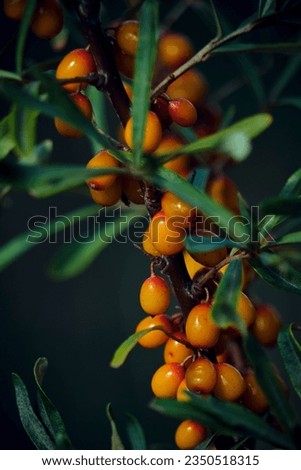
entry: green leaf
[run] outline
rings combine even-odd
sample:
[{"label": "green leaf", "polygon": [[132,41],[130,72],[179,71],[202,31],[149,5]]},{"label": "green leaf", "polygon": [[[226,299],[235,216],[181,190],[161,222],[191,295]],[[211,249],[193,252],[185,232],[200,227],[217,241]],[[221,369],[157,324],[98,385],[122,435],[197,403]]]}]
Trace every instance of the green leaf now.
[{"label": "green leaf", "polygon": [[123,365],[128,355],[137,344],[139,340],[149,332],[154,330],[158,330],[165,331],[163,327],[159,326],[154,326],[156,327],[151,327],[140,331],[133,334],[126,339],[116,350],[110,363],[111,368],[118,368]]},{"label": "green leaf", "polygon": [[53,442],[47,433],[44,427],[35,414],[32,408],[26,388],[21,378],[17,374],[13,373],[12,378],[16,396],[16,401],[21,421],[24,428],[27,434],[37,449],[42,450],[54,450],[55,446]]},{"label": "green leaf", "polygon": [[18,35],[16,49],[16,70],[18,75],[22,75],[22,67],[23,59],[25,44],[28,32],[34,12],[37,4],[37,0],[27,0],[24,15],[21,22]]},{"label": "green leaf", "polygon": [[288,85],[293,77],[299,69],[301,64],[301,58],[298,54],[294,57],[289,57],[287,64],[283,71],[279,75],[271,91],[270,96],[270,101],[273,102],[280,96],[282,92]]},{"label": "green leaf", "polygon": [[111,450],[124,450],[124,446],[119,435],[116,425],[112,416],[111,406],[110,402],[106,408],[106,413],[110,423],[111,427]]},{"label": "green leaf", "polygon": [[265,280],[265,281],[279,289],[281,289],[301,295],[301,273],[286,263],[281,263],[281,258],[277,255],[270,253],[261,253],[259,256],[249,261],[252,266],[259,276]]},{"label": "green leaf", "polygon": [[[47,225],[39,230],[37,230],[35,235],[32,234],[32,230],[27,231],[19,235],[0,247],[0,272],[2,271],[18,258],[18,257],[37,245],[38,244],[44,242],[48,236],[54,233],[58,233],[82,218],[85,218],[98,212],[99,207],[95,205],[90,205],[65,215],[58,225],[57,221],[51,222],[48,220],[49,225]],[[33,239],[29,239],[31,235]]]},{"label": "green leaf", "polygon": [[260,214],[261,216],[272,215],[277,215],[294,216],[300,214],[301,206],[301,197],[285,197],[281,196],[275,198],[267,199],[260,203],[259,208]]},{"label": "green leaf", "polygon": [[48,430],[50,435],[56,443],[57,438],[60,443],[60,449],[62,449],[61,445],[64,441],[65,449],[71,449],[72,447],[71,443],[66,431],[64,423],[60,414],[56,408],[46,394],[42,388],[42,384],[48,365],[48,360],[44,357],[40,357],[42,358],[38,358],[34,366],[34,376],[36,384],[38,388],[37,395],[39,409],[42,421]]},{"label": "green leaf", "polygon": [[189,402],[181,402],[171,399],[156,399],[152,401],[151,407],[160,413],[180,419],[191,419],[199,422],[213,431],[222,434],[230,436],[236,435],[240,436],[253,437],[269,442],[281,448],[292,448],[293,446],[291,441],[288,437],[277,431],[269,425],[261,418],[242,406],[237,404],[221,401],[211,396],[206,397],[188,393],[190,398]]},{"label": "green leaf", "polygon": [[227,238],[221,238],[217,236],[213,233],[207,232],[205,232],[198,235],[188,235],[185,241],[186,248],[189,252],[196,253],[204,253],[212,251],[224,247],[235,247],[241,249],[245,249],[247,245],[240,244],[231,240]]},{"label": "green leaf", "polygon": [[288,401],[282,390],[279,382],[275,374],[275,371],[272,366],[271,361],[264,349],[260,345],[253,336],[249,335],[243,338],[244,349],[255,374],[257,380],[269,403],[271,412],[279,421],[288,433],[292,434],[296,425],[296,419]]},{"label": "green leaf", "polygon": [[300,232],[295,232],[283,235],[283,236],[274,241],[267,243],[264,248],[276,247],[278,246],[294,244],[300,244],[301,242],[301,232],[299,231]]},{"label": "green leaf", "polygon": [[282,98],[277,101],[277,105],[280,106],[291,106],[295,107],[300,110],[301,110],[301,97],[297,96],[295,97],[288,97]]},{"label": "green leaf", "polygon": [[125,215],[116,216],[113,220],[108,222],[104,221],[104,225],[100,227],[98,223],[96,228],[89,237],[81,241],[75,240],[71,243],[66,245],[55,255],[50,264],[49,268],[49,272],[52,277],[57,280],[66,280],[74,277],[86,270],[102,251],[107,247],[115,240],[117,236],[121,234],[128,229],[129,225],[137,220],[141,213],[136,210],[128,210]]},{"label": "green leaf", "polygon": [[135,72],[133,86],[133,105],[132,109],[133,123],[133,155],[135,163],[139,164],[141,160],[143,152],[143,142],[144,138],[147,114],[149,107],[151,91],[151,83],[154,67],[157,51],[156,47],[158,32],[158,0],[145,0],[142,6],[139,21],[139,36],[137,52],[135,60]]},{"label": "green leaf", "polygon": [[241,292],[242,282],[242,260],[236,260],[231,262],[222,277],[215,294],[211,314],[214,321],[222,328],[226,328],[234,325],[244,334],[246,334],[246,326],[237,313],[237,307],[239,296]]},{"label": "green leaf", "polygon": [[127,417],[126,428],[127,436],[131,445],[131,449],[136,450],[145,450],[146,448],[146,444],[144,432],[142,427],[136,417],[129,413],[127,413]]},{"label": "green leaf", "polygon": [[194,171],[191,183],[197,189],[205,191],[210,173],[209,169],[205,167],[201,167],[203,168],[198,168]]},{"label": "green leaf", "polygon": [[152,181],[156,185],[161,188],[172,192],[193,207],[197,208],[206,216],[212,218],[214,217],[214,222],[225,230],[226,230],[228,236],[239,242],[243,242],[248,240],[248,234],[241,224],[236,224],[235,231],[233,223],[235,220],[235,215],[212,200],[204,191],[198,190],[183,178],[170,170],[164,168],[160,168],[155,175],[148,176],[148,180]]},{"label": "green leaf", "polygon": [[15,141],[10,131],[10,125],[11,113],[8,114],[8,115],[3,118],[0,122],[0,160],[6,157],[15,147]]},{"label": "green leaf", "polygon": [[17,74],[13,72],[5,70],[0,69],[0,79],[9,79],[13,80],[22,81],[21,77]]},{"label": "green leaf", "polygon": [[[93,108],[94,118],[97,125],[101,130],[107,134],[109,133],[108,124],[106,104],[106,97],[104,93],[99,92],[99,90],[95,87],[88,87],[87,95],[91,102]],[[100,145],[98,141],[92,140],[90,141],[91,147],[93,154],[98,153],[101,149],[106,148],[104,145]]]},{"label": "green leaf", "polygon": [[[212,135],[202,138],[180,148],[175,151],[167,153],[155,159],[158,164],[162,164],[171,159],[183,153],[187,154],[211,150],[224,150],[228,148],[233,158],[239,161],[242,157],[246,155],[247,146],[246,142],[258,136],[272,124],[272,117],[268,114],[258,114],[239,121],[227,128],[219,131]],[[245,148],[242,153],[237,147],[237,143],[241,144],[241,139],[243,139]]]},{"label": "green leaf", "polygon": [[223,33],[222,27],[218,12],[216,7],[214,3],[214,0],[210,0],[210,4],[213,16],[215,22],[216,30],[216,38],[218,39],[222,37]]},{"label": "green leaf", "polygon": [[212,52],[212,56],[217,56],[225,54],[248,53],[265,53],[269,52],[276,53],[285,53],[289,54],[293,53],[297,53],[301,51],[301,43],[284,42],[266,43],[250,43],[237,42],[225,45],[217,48]]},{"label": "green leaf", "polygon": [[276,3],[275,0],[260,0],[259,5],[259,17],[265,16],[271,14],[275,12]]},{"label": "green leaf", "polygon": [[283,328],[280,332],[278,338],[278,344],[281,356],[288,375],[296,393],[298,394],[299,398],[301,398],[301,346],[294,335],[293,330],[293,323],[287,327]]}]

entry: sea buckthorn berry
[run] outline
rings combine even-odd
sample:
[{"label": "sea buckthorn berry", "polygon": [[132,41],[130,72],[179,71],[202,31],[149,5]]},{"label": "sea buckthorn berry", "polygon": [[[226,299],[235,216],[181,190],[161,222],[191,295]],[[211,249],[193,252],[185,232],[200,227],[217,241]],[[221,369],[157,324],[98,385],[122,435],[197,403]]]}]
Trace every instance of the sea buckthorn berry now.
[{"label": "sea buckthorn berry", "polygon": [[213,392],[216,397],[222,400],[231,402],[236,401],[240,398],[246,389],[246,385],[244,379],[240,373],[236,368],[229,364],[225,363],[219,363],[214,365],[215,367],[217,380]]},{"label": "sea buckthorn berry", "polygon": [[56,0],[42,0],[37,3],[37,7],[32,20],[31,27],[34,34],[40,38],[45,39],[51,39],[57,35],[62,29],[64,21],[63,11],[61,7]]},{"label": "sea buckthorn berry", "polygon": [[184,259],[184,263],[185,261],[186,268],[191,279],[193,278],[197,271],[204,268],[204,266],[193,259],[189,253],[188,253],[185,249],[183,253]]},{"label": "sea buckthorn berry", "polygon": [[207,252],[203,252],[195,253],[189,252],[190,256],[196,261],[201,264],[208,267],[213,267],[220,263],[222,261],[227,257],[227,249],[224,247],[223,247]]},{"label": "sea buckthorn berry", "polygon": [[[164,359],[165,363],[175,362],[180,363],[184,361],[193,354],[193,351],[184,344],[180,342],[173,338],[169,338],[165,345],[164,350]],[[181,339],[187,341],[185,334],[181,332],[174,333],[175,338]]]},{"label": "sea buckthorn berry", "polygon": [[168,285],[164,279],[156,275],[152,275],[144,281],[141,287],[140,292],[140,304],[143,310],[147,313],[151,315],[156,315],[161,314],[166,312],[169,306],[170,302],[170,289]]},{"label": "sea buckthorn berry", "polygon": [[161,257],[162,255],[154,246],[151,241],[149,227],[145,232],[143,237],[142,246],[144,251],[149,254],[156,257],[160,256]]},{"label": "sea buckthorn berry", "polygon": [[123,82],[123,85],[127,95],[131,102],[133,99],[133,91],[131,85],[130,86],[127,82]]},{"label": "sea buckthorn berry", "polygon": [[28,0],[4,0],[3,7],[5,15],[9,18],[15,20],[19,21],[23,18],[26,5]]},{"label": "sea buckthorn berry", "polygon": [[117,43],[121,50],[126,54],[130,56],[135,56],[137,48],[138,43],[139,27],[139,23],[134,20],[130,20],[121,23],[117,29],[116,33],[116,37]]},{"label": "sea buckthorn berry", "polygon": [[207,83],[204,77],[196,70],[190,69],[183,74],[168,86],[167,90],[167,94],[171,100],[172,99],[184,98],[190,101],[194,106],[199,107],[203,102],[207,93]]},{"label": "sea buckthorn berry", "polygon": [[189,227],[193,220],[196,215],[196,210],[190,205],[171,192],[168,191],[163,194],[161,201],[161,207],[167,218],[174,217],[182,218],[184,222],[182,222],[184,227]]},{"label": "sea buckthorn berry", "polygon": [[189,401],[190,399],[190,398],[186,392],[188,392],[190,391],[187,386],[186,379],[184,378],[181,382],[178,388],[176,397],[178,401]]},{"label": "sea buckthorn berry", "polygon": [[185,377],[187,386],[189,390],[195,392],[204,394],[208,394],[214,389],[216,382],[216,372],[214,366],[212,362],[205,358],[199,358],[192,362],[189,366],[186,371]]},{"label": "sea buckthorn berry", "polygon": [[152,104],[151,109],[155,112],[159,119],[162,125],[166,127],[171,124],[172,121],[169,114],[169,102],[168,100],[164,98],[159,96],[160,97],[156,98]]},{"label": "sea buckthorn berry", "polygon": [[124,176],[122,179],[122,190],[128,201],[133,203],[136,204],[144,204],[144,199],[140,181],[130,176]]},{"label": "sea buckthorn berry", "polygon": [[[83,77],[87,75],[96,71],[95,63],[91,52],[88,50],[82,48],[78,48],[69,52],[61,61],[58,66],[56,70],[56,79],[74,79],[77,77]],[[62,86],[69,92],[75,92],[80,90],[86,88],[87,83],[83,82],[79,82],[75,83],[71,83],[65,84]]]},{"label": "sea buckthorn berry", "polygon": [[[182,139],[176,135],[171,133],[166,133],[163,137],[159,145],[154,154],[155,157],[178,149],[185,145]],[[188,155],[183,154],[178,156],[172,160],[165,162],[163,166],[168,169],[184,177],[187,177],[190,171],[190,159]]]},{"label": "sea buckthorn berry", "polygon": [[175,436],[175,443],[179,449],[186,450],[193,449],[206,439],[207,431],[205,427],[199,423],[191,420],[186,420],[181,422],[176,431]]},{"label": "sea buckthorn berry", "polygon": [[135,65],[135,57],[124,53],[117,45],[115,45],[114,50],[114,54],[116,65],[121,74],[122,74],[126,77],[132,79],[134,75]]},{"label": "sea buckthorn berry", "polygon": [[163,255],[167,256],[171,256],[176,254],[183,250],[184,246],[185,232],[183,225],[178,218],[171,218],[167,219],[163,211],[160,211],[154,215],[150,223],[149,231],[150,237],[151,242],[155,248]]},{"label": "sea buckthorn berry", "polygon": [[[157,326],[163,327],[166,332],[171,332],[172,328],[170,320],[166,315],[162,314],[163,315],[157,315],[153,317],[149,316],[145,318],[139,322],[136,328],[136,333],[143,330]],[[160,346],[167,341],[168,337],[164,331],[159,330],[155,330],[149,332],[139,339],[138,343],[145,348],[155,348]]]},{"label": "sea buckthorn berry", "polygon": [[154,374],[151,381],[151,387],[153,392],[156,397],[163,398],[176,398],[178,388],[185,375],[184,367],[177,363],[169,363],[161,366]]},{"label": "sea buckthorn berry", "polygon": [[[101,169],[110,168],[108,167],[118,168],[119,164],[118,160],[106,150],[102,150],[104,151],[99,152],[88,162],[87,167],[93,169],[97,168]],[[87,183],[89,187],[95,190],[103,190],[107,188],[113,184],[117,177],[117,174],[108,174],[97,177],[94,177],[88,180]]]},{"label": "sea buckthorn berry", "polygon": [[121,184],[119,179],[117,178],[113,183],[112,185],[107,188],[103,190],[95,190],[90,188],[90,193],[92,198],[95,203],[101,205],[105,207],[109,207],[114,205],[117,204],[121,197]]},{"label": "sea buckthorn berry", "polygon": [[[73,126],[60,118],[55,118],[54,121],[55,126],[58,132],[65,137],[79,137],[83,135],[83,132],[79,129]],[[70,95],[70,99],[72,99],[74,103],[86,117],[86,118],[91,119],[92,117],[92,106],[89,99],[85,96],[79,92],[80,93],[75,93]]]},{"label": "sea buckthorn berry", "polygon": [[252,326],[251,331],[258,341],[260,343],[265,346],[272,346],[276,344],[278,336],[281,326],[281,321],[278,313],[273,306],[263,304],[256,307],[256,314],[254,322]]},{"label": "sea buckthorn berry", "polygon": [[242,397],[242,402],[244,406],[245,406],[255,413],[260,414],[264,412],[269,408],[269,404],[262,390],[259,385],[253,372],[249,372],[245,373],[244,378],[246,386],[246,389]]},{"label": "sea buckthorn berry", "polygon": [[241,319],[243,320],[247,327],[248,327],[254,322],[256,315],[256,311],[254,306],[248,297],[242,292],[239,297],[238,302],[237,308],[237,312]]},{"label": "sea buckthorn berry", "polygon": [[229,210],[235,214],[239,214],[239,210],[238,191],[237,187],[233,181],[229,178],[225,176],[215,176],[209,183],[207,192],[212,198],[216,202]]},{"label": "sea buckthorn berry", "polygon": [[[146,153],[151,153],[155,151],[159,145],[161,141],[162,137],[162,130],[160,122],[157,116],[154,112],[150,111],[147,116],[143,145],[143,151]],[[124,134],[127,145],[132,149],[133,141],[133,118],[131,117],[128,121],[125,127],[125,132]]]},{"label": "sea buckthorn berry", "polygon": [[193,346],[201,348],[209,348],[213,347],[217,343],[220,333],[220,329],[211,318],[211,305],[207,304],[199,304],[194,307],[189,313],[187,318],[185,327],[186,333],[187,338],[189,343]]},{"label": "sea buckthorn berry", "polygon": [[173,69],[177,68],[192,57],[193,53],[193,47],[189,39],[185,36],[179,33],[166,33],[160,37],[158,45],[158,58],[163,64],[169,68]]},{"label": "sea buckthorn berry", "polygon": [[173,122],[183,127],[191,127],[196,123],[197,119],[197,112],[195,106],[191,102],[186,99],[182,98],[171,100],[169,102],[169,114]]}]

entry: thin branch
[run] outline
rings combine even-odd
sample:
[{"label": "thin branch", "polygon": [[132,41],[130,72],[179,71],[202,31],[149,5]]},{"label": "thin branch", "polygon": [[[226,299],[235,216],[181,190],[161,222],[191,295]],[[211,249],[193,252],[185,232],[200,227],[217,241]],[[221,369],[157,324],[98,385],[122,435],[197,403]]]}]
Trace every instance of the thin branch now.
[{"label": "thin branch", "polygon": [[223,32],[221,24],[216,7],[215,8],[214,0],[210,0],[210,3],[214,19],[216,27],[216,39],[218,39],[222,38],[223,34]]}]

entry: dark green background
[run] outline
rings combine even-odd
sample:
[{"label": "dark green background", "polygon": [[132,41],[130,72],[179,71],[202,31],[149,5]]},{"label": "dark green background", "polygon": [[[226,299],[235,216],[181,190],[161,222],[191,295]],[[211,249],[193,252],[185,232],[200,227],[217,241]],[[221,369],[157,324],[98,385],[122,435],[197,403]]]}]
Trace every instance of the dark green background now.
[{"label": "dark green background", "polygon": [[[57,245],[41,244],[18,260],[1,275],[0,336],[0,448],[31,448],[18,418],[10,376],[13,371],[20,374],[34,398],[32,367],[37,357],[46,356],[50,362],[45,384],[46,390],[62,414],[75,447],[83,449],[104,449],[110,447],[110,428],[105,416],[105,405],[111,402],[117,418],[122,424],[126,411],[134,414],[144,427],[149,446],[159,443],[165,448],[173,446],[173,433],[177,422],[163,417],[147,408],[151,399],[150,380],[154,371],[162,362],[162,351],[135,349],[124,366],[118,370],[110,369],[109,362],[116,347],[131,333],[143,315],[138,300],[139,286],[149,272],[148,259],[132,246],[115,243],[108,247],[85,273],[72,280],[61,283],[53,282],[47,274],[47,263],[63,242],[60,236]],[[300,166],[301,135],[300,130],[300,111],[292,108],[281,108],[273,110],[274,124],[266,133],[256,140],[250,159],[228,172],[235,180],[244,196],[250,203],[255,204],[263,198],[276,195],[289,175]],[[90,202],[87,194],[66,194],[46,200],[35,200],[22,192],[9,195],[1,209],[1,243],[26,230],[28,219],[34,215],[48,215],[48,206],[56,206],[60,215]],[[43,119],[40,126],[41,137],[51,134],[54,140],[53,162],[85,163],[91,155],[84,139],[70,141],[56,135],[51,120]],[[255,298],[275,304],[286,321],[298,319],[300,302],[297,296],[279,291],[257,280],[251,290]],[[212,59],[201,68],[208,80],[212,95],[230,79],[239,78],[240,71],[233,59],[227,57]],[[225,112],[233,103],[238,118],[258,111],[258,105],[248,85],[220,104]],[[289,58],[278,55],[256,57],[255,61],[259,69],[269,64],[264,79],[267,94]],[[201,46],[210,36],[197,16],[188,13],[174,26],[180,30],[194,31],[193,41]],[[258,2],[249,2],[247,7],[240,2],[230,0],[225,11],[224,2],[217,2],[236,25]],[[51,55],[49,46],[30,36],[27,53],[39,59]],[[6,29],[8,37],[15,32],[15,25],[1,16],[1,30]],[[300,74],[285,92],[290,96],[299,92]],[[11,48],[0,66],[13,65]],[[294,31],[287,29],[277,32],[287,37]],[[110,8],[119,8],[122,2],[113,1]],[[175,2],[163,2],[166,10]],[[5,113],[6,104],[1,107]]]}]

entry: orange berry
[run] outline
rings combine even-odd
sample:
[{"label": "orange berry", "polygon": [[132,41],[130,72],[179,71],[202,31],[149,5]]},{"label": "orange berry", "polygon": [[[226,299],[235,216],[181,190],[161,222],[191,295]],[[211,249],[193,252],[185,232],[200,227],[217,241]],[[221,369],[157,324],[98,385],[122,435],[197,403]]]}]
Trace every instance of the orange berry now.
[{"label": "orange berry", "polygon": [[[142,330],[150,328],[157,326],[161,326],[166,331],[170,332],[172,329],[171,323],[169,319],[166,315],[162,314],[163,315],[157,315],[153,317],[148,316],[139,322],[136,328],[136,332],[142,331]],[[155,348],[160,346],[166,342],[168,338],[164,331],[159,330],[155,330],[149,332],[142,337],[138,342],[142,347],[147,348]]]},{"label": "orange berry", "polygon": [[5,15],[9,18],[15,20],[19,21],[23,18],[25,9],[27,2],[27,0],[4,0],[3,7]]},{"label": "orange berry", "polygon": [[[102,169],[111,167],[115,168],[119,168],[119,161],[112,155],[108,151],[104,150],[97,153],[87,164],[87,168],[95,169],[96,168]],[[88,180],[87,183],[89,187],[95,190],[103,190],[107,188],[113,184],[117,177],[117,174],[109,174],[101,176],[97,177],[94,177]]]},{"label": "orange berry", "polygon": [[176,363],[169,363],[161,366],[154,374],[151,381],[151,387],[153,392],[156,397],[163,398],[176,398],[178,388],[185,375],[184,368],[180,364]]},{"label": "orange berry", "polygon": [[201,264],[208,267],[213,267],[220,263],[222,261],[227,257],[227,251],[226,247],[222,247],[208,252],[203,252],[195,253],[189,252],[190,256],[196,261]]},{"label": "orange berry", "polygon": [[242,292],[239,297],[238,301],[237,310],[238,315],[239,315],[246,325],[248,328],[254,321],[256,316],[256,312],[254,306],[248,297]]},{"label": "orange berry", "polygon": [[92,198],[95,203],[105,207],[109,207],[114,205],[117,204],[120,199],[121,195],[121,184],[119,179],[117,178],[113,183],[112,185],[107,188],[103,190],[95,190],[90,188],[90,193]]},{"label": "orange berry", "polygon": [[278,335],[281,327],[281,321],[278,313],[273,306],[262,304],[256,308],[256,314],[254,322],[252,326],[251,331],[258,341],[260,343],[265,346],[274,346],[277,342]]},{"label": "orange berry", "polygon": [[190,397],[185,393],[190,391],[187,386],[186,379],[184,378],[181,382],[178,388],[176,397],[178,401],[189,401],[190,399]]},{"label": "orange berry", "polygon": [[207,93],[207,83],[204,77],[196,70],[190,69],[183,74],[168,86],[167,91],[167,95],[172,99],[184,98],[188,100],[197,107],[201,105],[203,102]]},{"label": "orange berry", "polygon": [[143,238],[142,245],[145,252],[153,256],[157,256],[155,257],[162,256],[162,255],[154,246],[151,241],[149,227],[145,232]]},{"label": "orange berry", "polygon": [[[187,347],[182,343],[173,338],[169,338],[165,345],[164,352],[164,359],[165,363],[175,362],[178,363],[182,363],[186,359],[193,354],[193,351]],[[174,336],[179,339],[185,340],[187,341],[185,334],[181,332],[177,332]]]},{"label": "orange berry", "polygon": [[245,374],[244,377],[246,385],[246,389],[242,397],[242,402],[244,406],[245,406],[255,413],[260,414],[264,412],[269,408],[269,404],[262,390],[259,385],[253,372],[250,371]]},{"label": "orange berry", "polygon": [[141,287],[140,292],[140,304],[143,310],[147,313],[151,315],[156,315],[160,314],[165,313],[169,306],[170,302],[170,289],[168,285],[164,279],[156,275],[152,275],[144,281]]},{"label": "orange berry", "polygon": [[185,420],[179,425],[176,431],[175,436],[175,443],[179,449],[186,450],[193,449],[206,439],[207,431],[205,427],[197,422],[190,420]]},{"label": "orange berry", "polygon": [[114,54],[116,65],[121,74],[131,79],[132,79],[134,75],[135,65],[135,58],[136,57],[125,54],[117,45],[114,48]]},{"label": "orange berry", "polygon": [[144,204],[144,200],[143,193],[141,187],[140,181],[130,176],[124,176],[122,179],[122,190],[124,194],[128,200],[129,201],[135,204]]},{"label": "orange berry", "polygon": [[213,391],[214,395],[218,398],[225,401],[229,401],[233,402],[239,399],[245,391],[246,387],[245,381],[240,373],[236,368],[229,364],[225,363],[219,363],[215,364],[216,376],[217,377],[216,384]]},{"label": "orange berry", "polygon": [[[83,135],[81,130],[73,126],[67,122],[59,118],[55,118],[54,121],[55,126],[58,132],[65,137],[79,137]],[[70,99],[72,99],[74,103],[86,117],[86,118],[91,119],[92,117],[92,107],[89,99],[85,96],[79,92],[80,93],[75,93],[70,95]]]},{"label": "orange berry", "polygon": [[177,217],[180,221],[182,218],[182,223],[184,227],[189,227],[193,219],[196,214],[196,210],[190,205],[171,192],[168,191],[163,194],[161,201],[161,206],[163,211],[168,219],[172,217]]},{"label": "orange berry", "polygon": [[179,33],[166,33],[160,37],[158,45],[158,57],[161,62],[166,66],[172,69],[177,68],[192,57],[193,53],[193,47],[189,39],[185,36]]},{"label": "orange berry", "polygon": [[[143,149],[144,153],[151,153],[156,150],[160,143],[162,138],[162,130],[160,122],[157,116],[154,112],[150,111],[147,116],[143,145]],[[128,146],[132,149],[133,141],[133,118],[131,117],[126,124],[124,134],[125,140]]]},{"label": "orange berry", "polygon": [[204,266],[193,259],[189,253],[185,250],[183,252],[184,260],[186,267],[186,268],[191,279],[193,278],[197,271],[204,268]]},{"label": "orange berry", "polygon": [[45,39],[51,39],[57,35],[62,29],[64,21],[63,11],[61,7],[56,0],[41,0],[37,5],[36,11],[35,11],[31,25],[31,28],[34,34],[40,38]]},{"label": "orange berry", "polygon": [[211,318],[211,305],[207,304],[199,304],[194,307],[189,313],[187,318],[185,327],[187,339],[191,345],[196,347],[203,348],[210,348],[214,346],[217,342],[219,338],[220,333],[220,329]]},{"label": "orange berry", "polygon": [[118,28],[116,32],[116,37],[117,43],[121,50],[126,54],[130,56],[135,56],[137,48],[138,43],[139,27],[139,23],[134,20],[130,20],[121,23]]},{"label": "orange berry", "polygon": [[235,214],[239,214],[240,210],[239,209],[238,193],[238,189],[234,182],[229,178],[225,176],[215,176],[209,183],[207,192],[212,199],[216,202]]},{"label": "orange berry", "polygon": [[[56,70],[56,79],[74,79],[77,77],[83,77],[88,75],[96,71],[95,63],[91,51],[81,48],[70,51],[67,55],[66,54],[59,64]],[[72,83],[64,84],[63,87],[69,92],[76,92],[87,87],[87,83],[83,82],[78,82],[76,83]]]},{"label": "orange berry", "polygon": [[123,82],[123,85],[127,95],[131,102],[133,99],[133,90],[131,86],[127,82]]},{"label": "orange berry", "polygon": [[154,248],[158,250],[161,254],[167,256],[171,256],[176,254],[183,250],[184,246],[185,230],[181,221],[176,218],[172,219],[167,219],[163,211],[160,211],[153,217],[150,223],[149,230],[151,243],[153,244]]},{"label": "orange berry", "polygon": [[204,394],[208,394],[212,391],[215,386],[216,382],[216,372],[214,366],[212,362],[205,358],[199,358],[192,362],[189,366],[186,371],[185,377],[187,386],[189,390],[195,392]]},{"label": "orange berry", "polygon": [[197,112],[195,106],[191,102],[186,99],[182,98],[171,100],[169,102],[169,114],[173,122],[183,127],[190,127],[194,125],[197,119]]},{"label": "orange berry", "polygon": [[[184,144],[183,140],[175,134],[166,133],[163,137],[159,145],[154,154],[155,157],[181,148]],[[163,166],[168,169],[186,178],[190,170],[190,159],[188,155],[183,154],[178,156],[172,160],[165,162]]]}]

